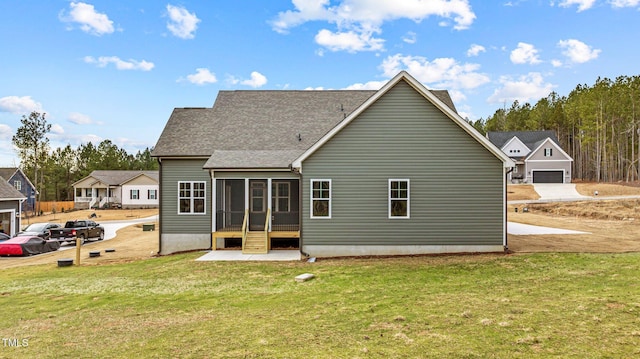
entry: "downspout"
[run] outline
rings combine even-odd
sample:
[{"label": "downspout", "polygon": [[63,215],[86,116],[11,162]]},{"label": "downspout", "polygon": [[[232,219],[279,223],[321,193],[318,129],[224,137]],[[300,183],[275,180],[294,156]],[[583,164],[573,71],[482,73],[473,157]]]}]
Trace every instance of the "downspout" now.
[{"label": "downspout", "polygon": [[504,242],[503,246],[505,252],[508,251],[508,222],[507,218],[508,214],[508,198],[507,193],[508,195],[507,186],[507,179],[509,174],[514,171],[513,167],[511,168],[505,172],[504,183],[504,224],[505,222],[504,229]]},{"label": "downspout", "polygon": [[158,246],[159,250],[157,251],[159,256],[162,252],[162,228],[163,230],[162,224],[163,200],[164,196],[162,194],[162,186],[163,182],[162,169],[161,159],[159,158],[157,159],[159,166],[159,182],[158,180],[159,188],[159,202],[158,200],[159,207],[159,215]]},{"label": "downspout", "polygon": [[302,188],[303,184],[303,177],[302,173],[298,170],[290,166],[291,172],[292,172],[298,175],[299,181],[298,189],[299,193],[298,201],[299,203],[299,220],[298,218],[299,224],[299,250],[302,255],[307,258],[310,255],[302,250],[303,246],[303,220],[302,222],[303,214],[303,192]]}]

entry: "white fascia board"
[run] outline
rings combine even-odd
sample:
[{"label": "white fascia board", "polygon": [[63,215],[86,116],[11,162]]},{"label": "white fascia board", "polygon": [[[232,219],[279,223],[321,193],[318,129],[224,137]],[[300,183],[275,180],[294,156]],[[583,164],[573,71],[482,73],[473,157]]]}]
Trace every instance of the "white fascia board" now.
[{"label": "white fascia board", "polygon": [[502,161],[505,168],[515,167],[514,161],[505,154],[449,107],[440,100],[423,85],[408,73],[403,70],[390,80],[378,91],[312,146],[300,156],[292,162],[291,167],[299,169],[302,173],[302,162],[310,156],[356,118],[364,111],[390,90],[401,80],[405,80],[424,97],[434,105],[470,135],[479,142],[493,154]]},{"label": "white fascia board", "polygon": [[[551,143],[552,146],[557,149],[560,153],[564,155],[568,161],[573,161],[572,157],[567,154],[563,149],[548,137],[538,146],[538,147],[529,154],[525,160],[527,162],[532,161],[536,161],[534,160],[529,160],[529,157],[530,158],[548,143]],[[543,160],[537,160],[540,161],[545,161]]]}]

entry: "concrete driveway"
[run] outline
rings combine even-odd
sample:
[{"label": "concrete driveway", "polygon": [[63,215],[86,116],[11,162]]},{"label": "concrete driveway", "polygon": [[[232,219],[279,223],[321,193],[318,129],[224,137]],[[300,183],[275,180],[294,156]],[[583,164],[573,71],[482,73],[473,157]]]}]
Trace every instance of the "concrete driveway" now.
[{"label": "concrete driveway", "polygon": [[589,199],[593,197],[580,195],[576,190],[576,184],[533,184],[534,190],[541,196],[540,200],[546,200],[563,201],[572,200]]}]

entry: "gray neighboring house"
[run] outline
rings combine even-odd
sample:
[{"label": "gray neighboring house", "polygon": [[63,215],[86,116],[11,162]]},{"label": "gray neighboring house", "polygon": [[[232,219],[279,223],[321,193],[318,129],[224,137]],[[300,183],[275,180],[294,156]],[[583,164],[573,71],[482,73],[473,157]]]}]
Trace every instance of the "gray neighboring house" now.
[{"label": "gray neighboring house", "polygon": [[513,160],[516,164],[512,172],[508,174],[508,179],[513,183],[571,183],[573,159],[562,149],[557,138],[555,131],[547,130],[543,131],[522,131],[500,132],[487,132],[487,138]]},{"label": "gray neighboring house", "polygon": [[159,241],[160,255],[189,250],[241,247],[244,253],[263,253],[280,246],[296,246],[304,255],[312,257],[503,251],[506,246],[506,173],[515,163],[458,115],[447,91],[430,91],[403,70],[378,91],[220,91],[212,108],[175,108],[151,154],[160,162],[160,222]]},{"label": "gray neighboring house", "polygon": [[0,177],[0,231],[13,236],[21,230],[21,224],[22,204],[27,198],[15,188],[7,182],[4,178]]}]

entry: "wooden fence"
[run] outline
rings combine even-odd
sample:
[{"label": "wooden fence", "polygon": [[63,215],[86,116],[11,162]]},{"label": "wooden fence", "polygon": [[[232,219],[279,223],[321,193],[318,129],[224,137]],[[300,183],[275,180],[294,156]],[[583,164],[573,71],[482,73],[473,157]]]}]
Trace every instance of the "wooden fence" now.
[{"label": "wooden fence", "polygon": [[41,211],[44,213],[49,213],[54,211],[58,213],[69,210],[74,208],[74,201],[49,201],[45,202],[37,202],[37,214]]}]

